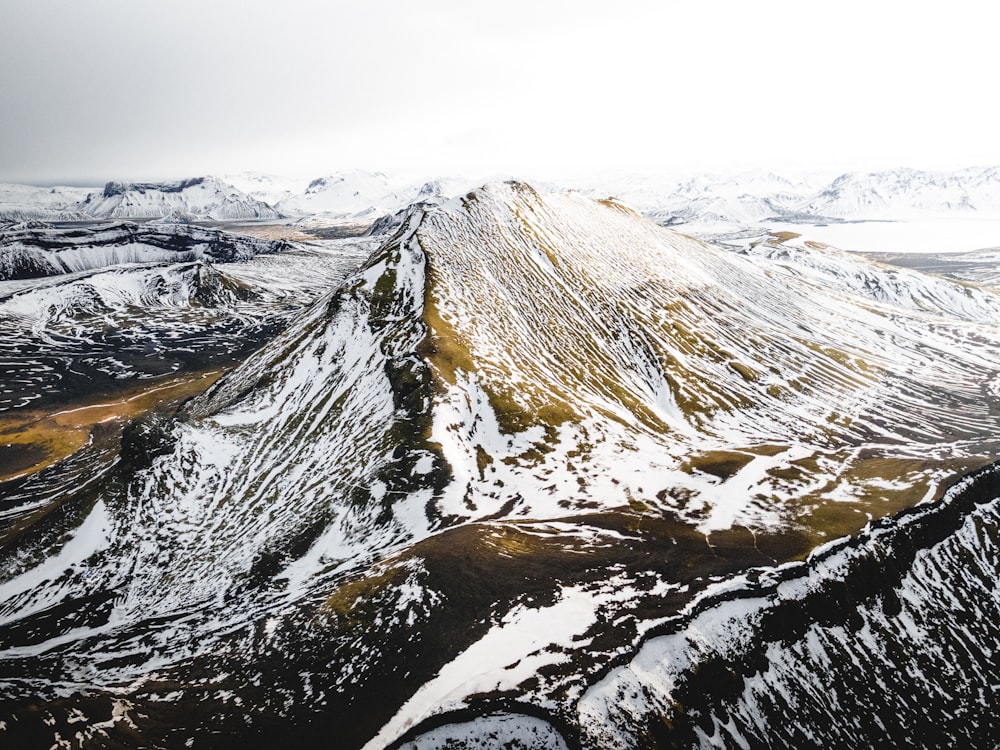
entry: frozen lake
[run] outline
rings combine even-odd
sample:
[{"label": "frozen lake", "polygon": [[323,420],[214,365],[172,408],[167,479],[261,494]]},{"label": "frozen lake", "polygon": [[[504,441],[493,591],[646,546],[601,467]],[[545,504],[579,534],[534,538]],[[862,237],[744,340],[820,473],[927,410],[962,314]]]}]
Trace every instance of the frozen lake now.
[{"label": "frozen lake", "polygon": [[820,225],[789,223],[767,224],[772,231],[786,231],[845,250],[872,253],[940,253],[961,252],[1000,247],[1000,218],[960,217],[943,217],[939,218],[892,221],[870,221],[835,223]]}]

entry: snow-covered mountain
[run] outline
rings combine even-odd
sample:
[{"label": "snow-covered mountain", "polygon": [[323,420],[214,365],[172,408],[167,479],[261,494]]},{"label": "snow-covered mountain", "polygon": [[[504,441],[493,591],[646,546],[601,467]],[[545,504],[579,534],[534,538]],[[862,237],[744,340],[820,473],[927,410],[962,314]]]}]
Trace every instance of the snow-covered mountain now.
[{"label": "snow-covered mountain", "polygon": [[900,169],[869,173],[848,173],[837,178],[828,186],[796,207],[797,212],[816,216],[856,220],[871,219],[904,219],[938,214],[971,213],[996,217],[1000,214],[1000,168],[992,167],[983,169],[967,169],[954,172],[930,172],[907,169]]},{"label": "snow-covered mountain", "polygon": [[199,261],[110,268],[67,274],[0,294],[0,322],[6,335],[0,345],[0,408],[11,418],[13,410],[42,408],[61,403],[76,403],[85,395],[118,394],[148,379],[179,376],[228,365],[245,357],[279,330],[289,312],[269,302],[269,294],[256,290]]},{"label": "snow-covered mountain", "polygon": [[310,181],[300,194],[283,199],[276,206],[282,211],[296,215],[327,213],[342,215],[366,214],[374,217],[397,210],[407,202],[407,198],[398,187],[392,185],[388,177],[381,173],[358,170],[318,177]]},{"label": "snow-covered mountain", "polygon": [[689,175],[649,173],[590,175],[569,180],[569,185],[594,198],[613,196],[660,223],[666,224],[727,222],[741,224],[750,224],[782,214],[824,184],[815,177],[791,179],[766,171],[744,171],[731,173],[700,173]]},{"label": "snow-covered mountain", "polygon": [[94,190],[89,188],[65,187],[44,188],[22,185],[0,183],[0,222],[53,221],[75,221],[87,219],[80,206]]},{"label": "snow-covered mountain", "polygon": [[[706,172],[690,174],[650,173],[590,174],[560,181],[562,187],[575,189],[593,198],[613,196],[661,224],[726,224],[753,225],[768,221],[895,220],[944,215],[1000,217],[1000,169],[988,166],[941,173],[902,168],[877,172],[849,172],[833,178],[823,173],[807,172],[785,176],[768,171]],[[380,173],[354,170],[298,182],[262,175],[232,176],[231,182],[291,215],[323,214],[368,219],[399,212],[411,203],[433,198],[446,199],[468,192],[476,183],[465,178],[441,177],[415,184]],[[555,189],[557,185],[546,183],[546,189]]]},{"label": "snow-covered mountain", "polygon": [[[871,173],[851,172],[835,177],[814,173],[786,176],[766,171],[682,174],[657,173],[593,174],[562,180],[559,184],[597,199],[611,196],[635,208],[658,223],[668,225],[686,224],[691,232],[716,225],[754,226],[774,222],[820,223],[834,221],[896,220],[945,216],[1000,218],[1000,168],[991,167],[942,172],[897,169]],[[441,177],[415,182],[377,172],[350,169],[305,180],[252,172],[190,179],[175,183],[109,183],[102,188],[37,188],[0,184],[0,219],[66,221],[100,218],[155,218],[175,216],[196,221],[229,221],[317,216],[356,223],[381,221],[383,228],[394,223],[384,218],[400,214],[413,202],[438,203],[469,191],[478,181],[455,177]]]},{"label": "snow-covered mountain", "polygon": [[38,188],[16,185],[0,185],[0,220],[9,221],[41,220],[46,221],[77,221],[99,219],[157,219],[171,215],[186,216],[199,221],[213,220],[224,221],[280,218],[281,214],[266,203],[242,192],[226,182],[214,177],[199,177],[177,182],[145,183],[109,182],[102,188]]},{"label": "snow-covered mountain", "polygon": [[254,199],[261,201],[273,207],[281,201],[302,194],[311,180],[294,178],[267,173],[247,171],[246,172],[225,174],[220,177],[222,181]]},{"label": "snow-covered mountain", "polygon": [[[725,224],[753,225],[768,221],[895,220],[944,215],[1000,217],[1000,168],[988,167],[936,172],[902,168],[875,172],[849,172],[837,176],[816,172],[783,175],[763,170],[687,173],[597,173],[562,179],[558,184],[594,198],[613,196],[661,224]],[[417,184],[375,172],[353,170],[309,180],[293,180],[252,173],[227,177],[228,182],[291,215],[327,214],[331,216],[369,218],[398,212],[411,203],[431,197],[448,198],[467,193],[476,183],[464,178],[441,177]]]},{"label": "snow-covered mountain", "polygon": [[350,219],[363,223],[400,212],[412,203],[446,199],[474,187],[471,181],[458,178],[442,178],[415,183],[407,179],[391,178],[382,173],[351,170],[309,179],[298,179],[253,172],[237,173],[220,177],[206,176],[174,182],[154,183],[109,182],[102,188],[41,188],[18,185],[0,185],[0,220],[65,222],[115,218],[144,220],[170,218],[197,222],[263,220],[320,215],[335,219]]},{"label": "snow-covered mountain", "polygon": [[284,197],[274,205],[282,212],[293,215],[307,215],[320,214],[333,217],[352,218],[361,221],[371,221],[403,212],[412,203],[437,203],[466,192],[476,185],[465,178],[438,178],[417,183],[390,177],[382,173],[354,170],[327,175],[310,180],[298,194]]},{"label": "snow-covered mountain", "polygon": [[176,212],[214,220],[276,219],[282,215],[267,204],[246,195],[219,179],[212,177],[200,177],[173,183],[130,183],[108,182],[100,194],[90,194],[80,207],[84,214],[94,218],[152,219],[169,215]]},{"label": "snow-covered mountain", "polygon": [[[175,413],[139,420],[115,442],[97,439],[68,462],[0,486],[0,729],[24,747],[71,736],[89,748],[131,743],[169,746],[339,742],[342,747],[656,747],[678,742],[711,745],[718,725],[761,744],[801,696],[822,734],[829,725],[825,690],[766,699],[753,692],[763,650],[802,645],[819,680],[826,653],[888,660],[904,638],[917,655],[942,634],[908,627],[844,645],[811,581],[820,576],[868,623],[891,604],[890,589],[916,613],[948,606],[947,587],[911,582],[925,569],[964,579],[964,570],[935,568],[978,534],[996,535],[994,473],[952,493],[950,521],[914,515],[894,557],[878,533],[788,567],[822,544],[860,531],[868,521],[940,496],[952,476],[984,466],[1000,449],[1000,297],[990,288],[880,265],[857,256],[798,253],[778,242],[746,253],[732,252],[661,228],[620,203],[503,182],[410,214],[361,267],[249,358]],[[900,669],[883,692],[893,698],[952,683]],[[797,652],[761,679],[779,686],[803,659]],[[698,674],[723,676],[719,694],[698,689]],[[815,626],[823,650],[798,638]],[[943,624],[949,644],[969,631]],[[987,683],[970,670],[966,695]],[[950,708],[931,704],[923,722]],[[996,630],[981,631],[985,653]]]},{"label": "snow-covered mountain", "polygon": [[944,215],[1000,217],[1000,168],[967,168],[951,172],[933,172],[902,168],[869,173],[850,172],[831,179],[819,174],[788,177],[762,171],[696,174],[690,177],[665,174],[599,175],[577,178],[568,182],[590,196],[614,195],[661,224],[722,224],[752,225],[770,221],[895,220]]}]

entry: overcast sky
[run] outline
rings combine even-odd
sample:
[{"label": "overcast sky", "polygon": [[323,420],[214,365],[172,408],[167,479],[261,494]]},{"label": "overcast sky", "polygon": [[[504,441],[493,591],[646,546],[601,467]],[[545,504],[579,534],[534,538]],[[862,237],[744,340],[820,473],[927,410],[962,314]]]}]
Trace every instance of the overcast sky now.
[{"label": "overcast sky", "polygon": [[535,177],[589,170],[688,167],[746,167],[953,166],[1000,163],[997,129],[995,30],[989,4],[978,2],[719,2],[520,0],[486,3],[471,0],[367,1],[273,0],[0,0],[0,181],[98,183],[107,179],[163,179],[252,169],[306,177],[351,167],[420,174],[501,172]]}]

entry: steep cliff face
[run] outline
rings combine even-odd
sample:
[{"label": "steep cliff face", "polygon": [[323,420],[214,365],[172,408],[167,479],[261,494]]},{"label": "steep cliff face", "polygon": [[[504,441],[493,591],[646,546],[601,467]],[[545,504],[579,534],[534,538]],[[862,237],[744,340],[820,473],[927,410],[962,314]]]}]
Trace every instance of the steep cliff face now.
[{"label": "steep cliff face", "polygon": [[[949,476],[984,465],[996,452],[998,331],[995,292],[978,288],[961,305],[915,306],[857,288],[858,277],[889,285],[887,269],[846,257],[832,271],[809,260],[735,254],[659,228],[616,202],[537,192],[520,182],[489,186],[433,208],[416,208],[363,266],[175,416],[137,422],[115,443],[96,439],[72,459],[4,487],[0,617],[0,719],[14,738],[37,743],[77,734],[88,748],[125,743],[267,746],[281,738],[375,748],[408,741],[430,748],[449,740],[476,747],[516,740],[530,746],[654,746],[665,737],[654,724],[668,709],[680,712],[667,728],[680,743],[708,742],[724,704],[749,728],[754,696],[733,703],[738,688],[697,705],[698,662],[720,671],[715,653],[670,634],[691,622],[722,644],[743,610],[722,595],[757,580],[798,590],[787,564],[822,542],[858,532],[869,520],[939,496]],[[787,635],[760,635],[758,606],[734,648],[751,655],[759,642],[799,643],[816,618]],[[937,300],[959,299],[965,286],[912,273],[892,283],[930,286]],[[835,582],[854,574],[822,553],[809,564]],[[922,575],[916,558],[899,560],[893,591]],[[795,659],[778,654],[765,680],[781,683]],[[870,533],[857,549],[873,549],[888,537]],[[946,543],[957,531],[913,546]]]}]

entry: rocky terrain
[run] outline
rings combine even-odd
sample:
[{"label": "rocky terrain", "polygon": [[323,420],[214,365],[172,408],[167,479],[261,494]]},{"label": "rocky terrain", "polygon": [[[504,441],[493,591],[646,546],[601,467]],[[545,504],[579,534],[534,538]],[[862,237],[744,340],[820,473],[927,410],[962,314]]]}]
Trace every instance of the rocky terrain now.
[{"label": "rocky terrain", "polygon": [[[124,290],[118,266],[18,286],[0,313],[21,321],[11,359],[21,363],[66,320],[78,342],[134,319],[160,321],[166,360],[182,361],[181,349],[210,352],[214,342],[242,341],[220,374],[160,405],[90,426],[84,445],[0,484],[0,734],[19,747],[268,747],[290,741],[370,748],[764,746],[862,742],[878,727],[902,745],[934,733],[943,742],[978,742],[990,733],[996,598],[996,469],[1000,402],[1000,298],[989,284],[882,263],[777,236],[731,249],[665,230],[623,204],[507,182],[410,208],[391,235],[201,263],[193,258],[128,271]],[[23,401],[44,378],[6,388]],[[261,315],[270,304],[286,305],[280,317]]]}]

